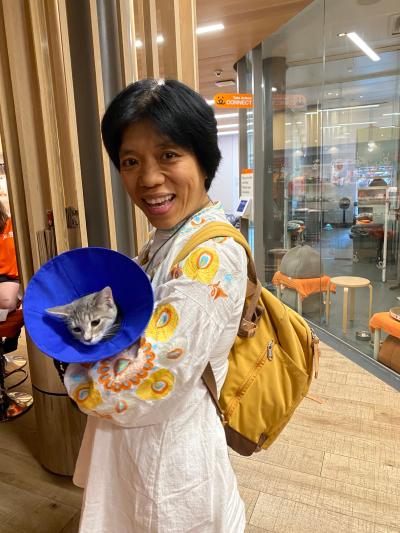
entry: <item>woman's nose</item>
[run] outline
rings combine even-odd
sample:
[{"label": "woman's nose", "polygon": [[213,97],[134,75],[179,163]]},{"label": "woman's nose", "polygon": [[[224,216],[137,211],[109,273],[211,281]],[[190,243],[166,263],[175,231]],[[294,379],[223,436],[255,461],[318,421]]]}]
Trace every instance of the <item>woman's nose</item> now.
[{"label": "woman's nose", "polygon": [[142,186],[147,187],[153,187],[162,184],[164,181],[164,176],[157,162],[151,161],[152,162],[147,162],[142,166],[142,170],[140,178],[141,178],[141,182]]}]

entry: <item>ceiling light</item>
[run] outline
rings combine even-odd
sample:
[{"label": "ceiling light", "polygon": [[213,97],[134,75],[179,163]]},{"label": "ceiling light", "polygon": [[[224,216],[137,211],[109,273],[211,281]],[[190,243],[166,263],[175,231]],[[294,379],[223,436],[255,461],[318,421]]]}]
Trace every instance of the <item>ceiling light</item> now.
[{"label": "ceiling light", "polygon": [[383,116],[399,116],[400,114],[400,112],[395,112],[391,113],[383,113]]},{"label": "ceiling light", "polygon": [[224,129],[232,127],[238,128],[239,126],[240,125],[236,123],[236,124],[219,125],[217,126],[219,130],[220,129]]},{"label": "ceiling light", "polygon": [[324,109],[312,112],[307,112],[304,114],[308,115],[311,115],[323,112],[344,111],[356,109],[363,109],[380,107],[380,104],[369,104],[365,105],[357,105],[355,106],[341,107]]},{"label": "ceiling light", "polygon": [[300,125],[304,123],[302,121],[298,121],[297,120],[296,125]]},{"label": "ceiling light", "polygon": [[212,32],[219,31],[224,29],[224,24],[220,23],[216,23],[218,24],[214,24],[205,26],[201,26],[197,27],[196,33],[199,35]]},{"label": "ceiling light", "polygon": [[340,124],[329,126],[323,126],[324,129],[329,128],[334,128],[346,126],[361,125],[365,125],[376,124],[376,121],[372,121],[368,122],[356,122],[352,123]]},{"label": "ceiling light", "polygon": [[211,106],[211,105],[215,105],[213,104],[215,103],[213,99],[206,99],[206,103]]},{"label": "ceiling light", "polygon": [[229,113],[225,114],[216,114],[215,117],[217,119],[221,119],[234,117],[238,117],[238,113]]},{"label": "ceiling light", "polygon": [[350,33],[346,33],[346,36],[368,56],[371,60],[375,61],[379,61],[381,59],[380,58],[370,47],[357,33],[353,32],[348,32]]},{"label": "ceiling light", "polygon": [[232,135],[240,133],[237,131],[239,130],[235,130],[231,131],[223,132],[218,132],[217,135],[219,136],[228,135]]},{"label": "ceiling light", "polygon": [[285,122],[285,126],[289,126],[293,124],[291,122],[287,122],[286,124]]},{"label": "ceiling light", "polygon": [[389,126],[380,127],[380,129],[396,128],[399,128],[400,126],[391,125]]},{"label": "ceiling light", "polygon": [[358,97],[362,99],[362,98],[365,96],[361,95]]},{"label": "ceiling light", "polygon": [[164,43],[164,38],[162,34],[158,34],[160,35],[157,35],[156,41],[159,45],[160,44]]},{"label": "ceiling light", "polygon": [[142,48],[143,44],[143,42],[139,39],[135,41],[135,47],[138,48]]},{"label": "ceiling light", "polygon": [[278,89],[275,87],[271,87],[271,91],[273,92],[277,92]]},{"label": "ceiling light", "polygon": [[215,84],[218,87],[224,87],[233,85],[237,85],[236,84],[235,80],[231,79],[226,79],[228,80],[224,80],[216,81]]}]

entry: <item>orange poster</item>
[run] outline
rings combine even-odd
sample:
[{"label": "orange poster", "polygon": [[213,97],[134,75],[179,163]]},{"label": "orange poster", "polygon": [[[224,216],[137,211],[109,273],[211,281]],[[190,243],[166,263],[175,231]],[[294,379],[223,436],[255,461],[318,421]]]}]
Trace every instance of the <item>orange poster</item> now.
[{"label": "orange poster", "polygon": [[229,93],[225,94],[223,93],[219,93],[214,96],[214,102],[216,107],[221,108],[253,108],[253,94],[235,93]]}]

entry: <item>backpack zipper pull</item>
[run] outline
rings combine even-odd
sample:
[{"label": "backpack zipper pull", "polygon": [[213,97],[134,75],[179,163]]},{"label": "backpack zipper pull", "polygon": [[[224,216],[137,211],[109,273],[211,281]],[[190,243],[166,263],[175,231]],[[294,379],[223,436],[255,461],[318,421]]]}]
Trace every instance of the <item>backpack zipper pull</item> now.
[{"label": "backpack zipper pull", "polygon": [[320,349],[319,345],[320,341],[318,337],[312,328],[309,329],[311,329],[312,343],[313,356],[314,364],[314,378],[318,378],[319,370]]},{"label": "backpack zipper pull", "polygon": [[272,340],[270,340],[267,345],[267,357],[269,361],[272,361],[273,357],[273,349],[274,341]]}]

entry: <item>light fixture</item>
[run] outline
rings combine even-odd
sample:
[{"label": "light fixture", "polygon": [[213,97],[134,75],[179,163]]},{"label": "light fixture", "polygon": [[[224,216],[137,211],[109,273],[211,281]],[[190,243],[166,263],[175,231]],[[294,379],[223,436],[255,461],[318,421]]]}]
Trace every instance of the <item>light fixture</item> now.
[{"label": "light fixture", "polygon": [[201,26],[197,27],[196,31],[197,35],[199,35],[217,31],[220,31],[224,29],[224,24],[220,23],[204,26]]},{"label": "light fixture", "polygon": [[160,35],[157,35],[156,41],[159,45],[160,44],[164,43],[164,38],[162,34],[158,34]]},{"label": "light fixture", "polygon": [[143,44],[143,42],[139,39],[135,41],[135,47],[138,48],[142,48]]},{"label": "light fixture", "polygon": [[360,100],[361,99],[365,97],[362,95],[359,96]]},{"label": "light fixture", "polygon": [[217,135],[219,136],[228,135],[232,135],[240,133],[237,131],[239,130],[234,130],[232,131],[218,132]]},{"label": "light fixture", "polygon": [[383,113],[383,116],[399,116],[400,114],[400,112],[395,112],[391,113]]},{"label": "light fixture", "polygon": [[271,87],[271,91],[273,92],[277,92],[278,89],[275,87]]},{"label": "light fixture", "polygon": [[211,105],[215,105],[213,104],[215,103],[213,99],[206,99],[206,103],[211,106]]},{"label": "light fixture", "polygon": [[293,124],[291,122],[287,122],[286,124],[285,122],[285,126],[289,126]]},{"label": "light fixture", "polygon": [[348,32],[350,33],[339,34],[340,37],[345,36],[346,36],[357,46],[372,60],[374,61],[378,61],[381,59],[380,58],[372,48],[355,32]]},{"label": "light fixture", "polygon": [[376,121],[371,121],[369,122],[356,122],[352,123],[340,124],[329,126],[323,126],[323,129],[328,129],[346,126],[361,125],[365,125],[376,124]]},{"label": "light fixture", "polygon": [[215,84],[218,87],[224,87],[234,85],[236,85],[236,81],[232,79],[226,79],[228,80],[224,80],[216,81]]},{"label": "light fixture", "polygon": [[229,113],[225,114],[216,114],[215,117],[217,119],[222,119],[227,118],[238,117],[238,113]]},{"label": "light fixture", "polygon": [[331,108],[327,109],[318,110],[318,111],[308,112],[304,113],[307,115],[311,115],[324,112],[343,111],[351,110],[356,109],[363,109],[380,107],[380,104],[367,104],[363,105],[360,105],[344,107]]},{"label": "light fixture", "polygon": [[296,125],[301,125],[304,123],[302,121],[298,121],[297,120]]},{"label": "light fixture", "polygon": [[219,130],[220,129],[224,129],[232,127],[238,128],[239,126],[240,125],[236,123],[236,124],[219,125],[217,126]]}]

